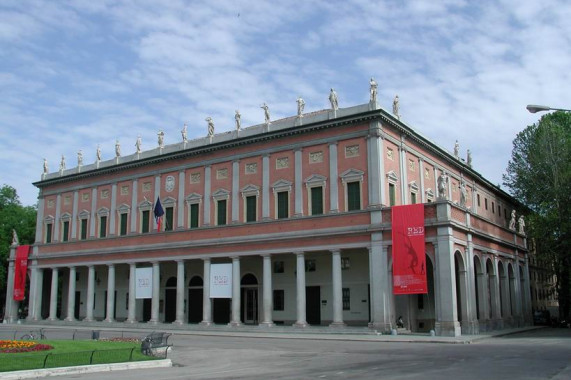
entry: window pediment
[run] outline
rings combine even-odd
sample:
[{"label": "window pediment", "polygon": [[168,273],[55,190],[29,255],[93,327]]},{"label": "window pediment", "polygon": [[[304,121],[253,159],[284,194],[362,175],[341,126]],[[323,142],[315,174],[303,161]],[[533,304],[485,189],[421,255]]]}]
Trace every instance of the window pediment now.
[{"label": "window pediment", "polygon": [[185,199],[186,203],[189,204],[201,203],[202,199],[202,195],[195,193],[190,193]]},{"label": "window pediment", "polygon": [[281,179],[277,181],[272,185],[273,191],[274,193],[278,192],[287,191],[291,191],[292,183],[292,182],[282,179]]},{"label": "window pediment", "polygon": [[389,171],[386,175],[388,181],[391,183],[396,184],[394,183],[398,182],[398,177],[394,171]]},{"label": "window pediment", "polygon": [[161,201],[164,206],[173,207],[176,203],[176,199],[172,197],[168,196],[170,197],[168,197]]},{"label": "window pediment", "polygon": [[123,203],[117,209],[118,213],[128,213],[130,211],[130,207],[127,204]]},{"label": "window pediment", "polygon": [[212,194],[212,198],[216,200],[220,200],[227,199],[229,198],[230,192],[227,190],[222,188],[217,190]]},{"label": "window pediment", "polygon": [[410,190],[414,192],[418,192],[419,188],[417,184],[416,185],[416,181],[413,181],[409,183]]},{"label": "window pediment", "polygon": [[90,212],[86,210],[82,210],[78,215],[78,219],[88,219],[90,215]]},{"label": "window pediment", "polygon": [[248,185],[241,189],[241,192],[243,196],[253,196],[251,195],[259,196],[259,187],[255,185],[251,184]]},{"label": "window pediment", "polygon": [[109,214],[109,209],[106,207],[102,207],[97,211],[97,215],[101,217],[102,216],[108,216]]},{"label": "window pediment", "polygon": [[146,199],[143,202],[139,203],[138,208],[140,211],[144,211],[152,209],[152,203]]},{"label": "window pediment", "polygon": [[359,181],[360,182],[364,181],[363,180],[364,172],[360,170],[356,169],[349,169],[345,171],[340,175],[343,183]]},{"label": "window pediment", "polygon": [[60,218],[63,221],[67,221],[71,220],[71,214],[67,212],[63,214],[62,214]]}]

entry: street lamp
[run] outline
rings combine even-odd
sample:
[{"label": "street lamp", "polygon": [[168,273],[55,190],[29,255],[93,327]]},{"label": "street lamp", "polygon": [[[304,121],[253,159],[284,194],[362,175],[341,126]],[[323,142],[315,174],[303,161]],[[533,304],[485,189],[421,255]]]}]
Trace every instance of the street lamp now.
[{"label": "street lamp", "polygon": [[556,111],[571,112],[571,110],[566,109],[552,108],[548,106],[538,105],[527,105],[527,109],[530,113],[534,113],[546,111],[552,111],[550,110]]}]

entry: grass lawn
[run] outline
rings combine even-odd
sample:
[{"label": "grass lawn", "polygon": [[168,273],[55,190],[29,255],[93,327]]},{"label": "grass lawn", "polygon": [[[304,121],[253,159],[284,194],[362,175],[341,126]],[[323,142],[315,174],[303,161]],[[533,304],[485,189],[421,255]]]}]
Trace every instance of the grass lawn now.
[{"label": "grass lawn", "polygon": [[50,345],[54,347],[52,350],[21,353],[0,353],[0,372],[44,368],[44,360],[46,364],[45,368],[95,364],[126,362],[130,360],[131,353],[131,349],[134,348],[132,352],[132,361],[152,360],[156,358],[143,355],[140,351],[140,344],[128,342],[117,342],[95,341],[88,340],[82,341],[58,340],[36,340],[37,343]]}]

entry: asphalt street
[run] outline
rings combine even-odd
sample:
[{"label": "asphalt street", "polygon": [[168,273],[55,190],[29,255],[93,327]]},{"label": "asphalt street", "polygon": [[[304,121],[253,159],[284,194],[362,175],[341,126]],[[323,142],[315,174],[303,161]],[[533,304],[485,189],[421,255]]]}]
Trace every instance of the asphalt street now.
[{"label": "asphalt street", "polygon": [[558,329],[547,328],[500,337],[481,339],[469,344],[338,340],[308,339],[285,339],[261,337],[248,337],[181,335],[172,336],[173,349],[169,356],[173,362],[173,368],[120,371],[104,373],[59,376],[60,379],[99,379],[110,376],[115,380],[172,379],[374,379],[546,379],[571,379],[571,329]]}]

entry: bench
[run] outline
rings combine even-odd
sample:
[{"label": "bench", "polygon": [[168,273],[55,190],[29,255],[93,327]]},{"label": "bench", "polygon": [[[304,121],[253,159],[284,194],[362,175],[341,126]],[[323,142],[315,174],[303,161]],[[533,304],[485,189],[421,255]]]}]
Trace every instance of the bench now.
[{"label": "bench", "polygon": [[168,344],[168,338],[172,335],[167,333],[161,332],[153,332],[142,339],[141,348],[141,353],[145,355],[152,356],[163,356],[166,358],[168,351],[168,349],[173,346]]}]

